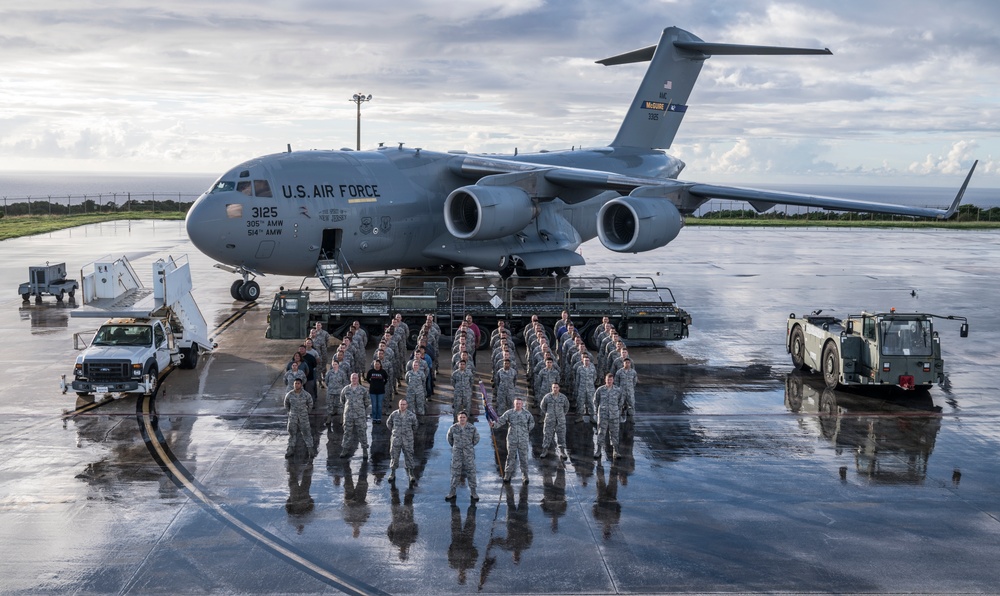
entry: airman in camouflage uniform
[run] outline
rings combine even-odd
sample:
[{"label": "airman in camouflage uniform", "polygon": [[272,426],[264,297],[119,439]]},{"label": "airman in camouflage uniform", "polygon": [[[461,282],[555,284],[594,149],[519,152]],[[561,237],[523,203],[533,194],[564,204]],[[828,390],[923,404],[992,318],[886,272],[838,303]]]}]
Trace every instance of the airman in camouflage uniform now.
[{"label": "airman in camouflage uniform", "polygon": [[502,368],[498,369],[496,374],[497,378],[497,386],[496,393],[497,411],[504,412],[512,407],[516,389],[517,371],[514,369],[510,360],[505,360]]},{"label": "airman in camouflage uniform", "polygon": [[425,415],[426,407],[426,396],[425,375],[426,363],[422,360],[412,360],[410,369],[406,374],[405,378],[406,382],[406,400],[413,403],[417,415]]},{"label": "airman in camouflage uniform", "polygon": [[299,369],[300,365],[299,362],[294,361],[290,364],[290,368],[285,373],[284,378],[286,385],[286,392],[294,390],[294,380],[297,378],[302,380],[303,386],[305,383],[307,378],[305,372]]},{"label": "airman in camouflage uniform", "polygon": [[293,389],[285,395],[283,404],[288,413],[287,429],[289,436],[285,457],[290,459],[294,454],[295,447],[299,436],[301,436],[306,446],[309,457],[314,457],[316,452],[312,437],[309,415],[314,403],[312,395],[303,389],[303,380],[297,377],[293,382]]},{"label": "airman in camouflage uniform", "polygon": [[535,374],[534,384],[534,388],[536,399],[540,396],[544,396],[553,383],[559,383],[560,379],[560,371],[555,365],[553,359],[546,359],[544,367]]},{"label": "airman in camouflage uniform", "polygon": [[522,484],[528,484],[528,462],[529,440],[530,431],[534,428],[535,422],[531,413],[523,409],[523,399],[517,396],[514,401],[514,408],[503,413],[495,423],[491,421],[491,427],[502,427],[509,424],[510,428],[507,435],[507,458],[505,468],[504,483],[510,483],[514,470],[515,460],[519,461],[522,474]]},{"label": "airman in camouflage uniform", "polygon": [[340,363],[334,358],[331,362],[324,380],[326,385],[326,400],[327,410],[326,425],[329,426],[340,412],[341,403],[340,398],[343,388],[350,384],[349,375],[345,369],[341,368]]},{"label": "airman in camouflage uniform", "polygon": [[457,421],[457,413],[460,411],[469,411],[471,407],[472,391],[472,386],[474,377],[472,371],[467,370],[467,361],[463,360],[459,362],[458,370],[452,372],[452,381],[454,389],[453,408]]},{"label": "airman in camouflage uniform", "polygon": [[[596,369],[590,359],[589,355],[583,354],[580,365],[577,369],[575,377],[576,381],[577,410],[578,416],[597,416],[594,410],[593,397],[595,389],[596,373]],[[597,422],[592,417],[591,422]]]},{"label": "airman in camouflage uniform", "polygon": [[605,383],[594,392],[594,404],[598,420],[597,446],[594,455],[595,459],[600,459],[602,448],[606,451],[605,438],[609,433],[612,452],[607,454],[619,459],[619,428],[623,397],[621,390],[613,385],[613,377],[609,372],[605,377]]},{"label": "airman in camouflage uniform", "polygon": [[465,474],[470,491],[470,497],[472,501],[478,501],[475,456],[475,446],[480,440],[478,431],[474,425],[468,423],[467,412],[461,410],[458,414],[458,422],[452,425],[447,432],[447,441],[452,447],[451,474],[451,482],[449,494],[444,499],[449,500],[456,498],[456,490],[461,480],[462,475]]},{"label": "airman in camouflage uniform", "polygon": [[351,373],[350,384],[343,388],[341,395],[341,403],[343,407],[343,428],[344,432],[340,457],[348,457],[356,448],[359,442],[361,444],[364,460],[368,457],[367,420],[371,413],[371,404],[368,389],[359,383],[360,377],[357,373]]},{"label": "airman in camouflage uniform", "polygon": [[623,406],[626,411],[628,420],[633,419],[635,407],[635,389],[637,382],[637,373],[633,367],[631,359],[625,357],[622,367],[615,374],[615,378],[614,385],[620,387],[623,393],[624,401]]},{"label": "airman in camouflage uniform", "polygon": [[390,414],[385,423],[390,432],[391,437],[390,444],[390,473],[387,479],[390,483],[395,481],[395,472],[398,467],[401,450],[405,459],[405,466],[411,486],[415,485],[416,480],[413,474],[414,460],[413,448],[414,440],[414,433],[418,425],[418,421],[416,415],[408,409],[408,401],[403,397],[398,403],[398,409]]},{"label": "airman in camouflage uniform", "polygon": [[542,457],[547,456],[549,448],[554,441],[557,445],[564,460],[568,459],[566,448],[566,416],[569,411],[570,406],[568,398],[560,392],[560,387],[558,383],[551,383],[551,391],[543,397],[540,404],[540,410],[543,417],[543,430]]}]

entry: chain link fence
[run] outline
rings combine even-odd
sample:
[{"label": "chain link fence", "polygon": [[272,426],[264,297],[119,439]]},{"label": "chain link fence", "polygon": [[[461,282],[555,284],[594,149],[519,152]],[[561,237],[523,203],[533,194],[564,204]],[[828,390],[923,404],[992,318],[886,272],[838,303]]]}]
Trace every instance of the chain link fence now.
[{"label": "chain link fence", "polygon": [[43,197],[2,197],[2,212],[4,217],[31,215],[73,215],[107,213],[160,213],[167,212],[186,213],[199,194],[158,192],[139,193],[123,192],[121,193],[104,193],[93,195],[51,195]]}]

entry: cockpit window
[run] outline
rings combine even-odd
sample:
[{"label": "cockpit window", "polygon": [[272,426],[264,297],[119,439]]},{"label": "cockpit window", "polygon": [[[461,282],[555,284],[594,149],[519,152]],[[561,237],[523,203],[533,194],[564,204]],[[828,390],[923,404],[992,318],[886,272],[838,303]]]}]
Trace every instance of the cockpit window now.
[{"label": "cockpit window", "polygon": [[247,180],[240,180],[236,186],[236,190],[248,196],[252,196],[252,189],[251,182]]},{"label": "cockpit window", "polygon": [[254,194],[258,197],[271,198],[272,196],[271,190],[269,184],[267,180],[253,180],[254,188]]},{"label": "cockpit window", "polygon": [[225,192],[234,190],[235,186],[234,182],[231,181],[219,180],[213,187],[210,192],[211,193]]}]

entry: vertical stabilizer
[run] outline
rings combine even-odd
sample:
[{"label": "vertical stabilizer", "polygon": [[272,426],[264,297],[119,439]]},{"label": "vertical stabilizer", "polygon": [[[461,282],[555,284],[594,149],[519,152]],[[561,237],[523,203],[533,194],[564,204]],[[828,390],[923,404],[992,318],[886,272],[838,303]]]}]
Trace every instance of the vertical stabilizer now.
[{"label": "vertical stabilizer", "polygon": [[705,60],[713,54],[744,55],[811,54],[830,54],[829,49],[810,49],[711,43],[703,41],[687,31],[674,27],[665,28],[658,44],[602,60],[597,63],[608,66],[645,61],[651,62],[620,129],[611,146],[650,149],[665,149],[670,147],[687,109],[688,99]]}]

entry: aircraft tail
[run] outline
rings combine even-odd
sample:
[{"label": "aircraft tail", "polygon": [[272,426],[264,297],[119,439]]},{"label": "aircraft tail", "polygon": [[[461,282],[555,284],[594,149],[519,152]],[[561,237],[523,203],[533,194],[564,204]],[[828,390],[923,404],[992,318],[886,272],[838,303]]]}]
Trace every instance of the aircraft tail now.
[{"label": "aircraft tail", "polygon": [[658,44],[601,60],[597,63],[607,66],[647,61],[651,63],[621,126],[611,146],[650,149],[665,149],[670,147],[687,109],[687,102],[705,60],[713,55],[831,54],[830,49],[813,49],[709,43],[682,29],[670,27],[665,29]]}]

